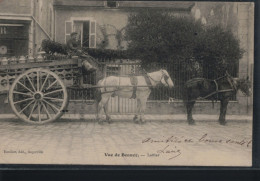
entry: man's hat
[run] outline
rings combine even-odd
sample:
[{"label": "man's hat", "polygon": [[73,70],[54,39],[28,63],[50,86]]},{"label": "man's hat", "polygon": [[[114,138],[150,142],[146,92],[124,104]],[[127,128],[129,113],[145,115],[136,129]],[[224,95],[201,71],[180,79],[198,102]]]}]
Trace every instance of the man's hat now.
[{"label": "man's hat", "polygon": [[77,32],[73,32],[69,35],[72,36],[76,34],[79,34]]}]

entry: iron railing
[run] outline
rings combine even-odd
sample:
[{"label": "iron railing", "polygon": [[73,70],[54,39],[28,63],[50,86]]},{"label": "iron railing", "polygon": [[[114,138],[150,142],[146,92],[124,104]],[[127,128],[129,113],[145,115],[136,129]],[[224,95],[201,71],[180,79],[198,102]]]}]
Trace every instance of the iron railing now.
[{"label": "iron railing", "polygon": [[[166,87],[160,86],[155,88],[151,88],[151,93],[149,97],[149,101],[168,101],[169,97],[181,100],[182,98],[183,86],[186,81],[195,77],[192,73],[186,70],[184,70],[185,66],[182,66],[182,62],[176,62],[172,64],[166,63],[157,63],[156,66],[158,70],[163,69],[167,70],[170,76],[174,83],[174,88],[170,89]],[[140,63],[136,61],[136,62],[125,60],[117,60],[113,61],[101,60],[100,61],[103,65],[104,76],[133,76],[144,75],[144,72],[142,68]],[[88,89],[86,90],[69,90],[70,100],[94,100],[94,93],[95,89]],[[83,81],[85,84],[96,85],[97,82],[96,77],[96,72],[86,73],[83,77]],[[203,74],[199,75],[204,78],[217,78],[224,75],[222,74],[216,74],[212,75],[211,69],[207,66],[203,66]],[[238,73],[238,66],[234,66],[229,72],[233,77],[236,77]],[[235,95],[231,100],[236,100]],[[212,77],[208,77],[209,74]]]}]

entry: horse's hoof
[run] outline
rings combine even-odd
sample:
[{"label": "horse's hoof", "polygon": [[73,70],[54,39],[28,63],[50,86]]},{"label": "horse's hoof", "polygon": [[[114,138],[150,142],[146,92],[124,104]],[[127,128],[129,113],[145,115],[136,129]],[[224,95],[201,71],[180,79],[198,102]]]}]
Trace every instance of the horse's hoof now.
[{"label": "horse's hoof", "polygon": [[102,120],[98,120],[98,124],[101,125],[105,124],[104,123]]},{"label": "horse's hoof", "polygon": [[189,120],[188,123],[190,125],[195,125],[195,121],[193,120]]},{"label": "horse's hoof", "polygon": [[138,122],[138,117],[136,115],[133,119],[133,122],[137,124]]},{"label": "horse's hoof", "polygon": [[140,124],[145,124],[147,122],[144,120],[140,120]]},{"label": "horse's hoof", "polygon": [[106,122],[110,123],[108,124],[112,123],[112,121],[110,117],[107,117],[106,120]]},{"label": "horse's hoof", "polygon": [[138,123],[140,122],[136,119],[134,119],[133,122],[137,124]]},{"label": "horse's hoof", "polygon": [[219,121],[220,125],[226,126],[225,125],[228,123],[225,121]]}]

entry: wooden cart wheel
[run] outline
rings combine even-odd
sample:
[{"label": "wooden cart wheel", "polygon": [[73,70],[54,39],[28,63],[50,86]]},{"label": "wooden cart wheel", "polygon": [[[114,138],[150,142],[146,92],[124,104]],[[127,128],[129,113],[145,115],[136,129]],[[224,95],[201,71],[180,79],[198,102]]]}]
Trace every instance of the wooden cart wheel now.
[{"label": "wooden cart wheel", "polygon": [[46,69],[38,68],[34,68],[36,69],[31,69],[18,76],[14,81],[9,91],[9,100],[11,107],[14,112],[18,117],[26,122],[30,123],[41,124],[53,121],[61,117],[66,109],[68,102],[68,97],[67,90],[64,84],[58,75]]}]

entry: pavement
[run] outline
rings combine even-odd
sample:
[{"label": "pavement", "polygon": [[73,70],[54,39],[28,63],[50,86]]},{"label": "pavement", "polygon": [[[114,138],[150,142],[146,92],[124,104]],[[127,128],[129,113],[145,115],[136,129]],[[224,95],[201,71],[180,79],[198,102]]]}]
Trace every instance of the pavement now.
[{"label": "pavement", "polygon": [[[185,114],[173,114],[169,115],[165,114],[161,115],[156,114],[156,115],[149,114],[145,114],[145,118],[148,120],[153,121],[159,120],[157,121],[168,121],[170,120],[185,121],[187,118]],[[96,118],[96,115],[94,114],[66,114],[62,116],[62,119],[81,119],[92,120]],[[195,120],[213,121],[218,120],[219,115],[196,114],[195,114],[193,116]],[[226,118],[227,122],[228,120],[239,121],[252,121],[252,116],[246,115],[227,115]],[[126,114],[122,115],[118,114],[113,114],[115,115],[111,115],[111,117],[113,120],[120,121],[127,121],[132,120],[134,115],[132,114]],[[0,114],[0,120],[3,119],[14,119],[17,117],[13,114]],[[103,114],[103,118],[105,119],[105,117]]]},{"label": "pavement", "polygon": [[185,115],[146,115],[147,122],[144,124],[135,124],[131,119],[132,115],[125,115],[120,117],[112,116],[115,121],[111,124],[106,123],[101,126],[93,119],[95,115],[82,115],[76,119],[66,115],[62,119],[43,125],[33,125],[25,123],[13,117],[8,119],[8,115],[1,115],[0,124],[0,163],[11,164],[15,163],[32,164],[47,164],[112,165],[153,165],[190,166],[251,166],[252,162],[252,122],[249,116],[228,116],[228,124],[224,127],[217,122],[217,116],[211,115],[195,115],[196,125],[192,126],[188,125],[185,119]]}]

